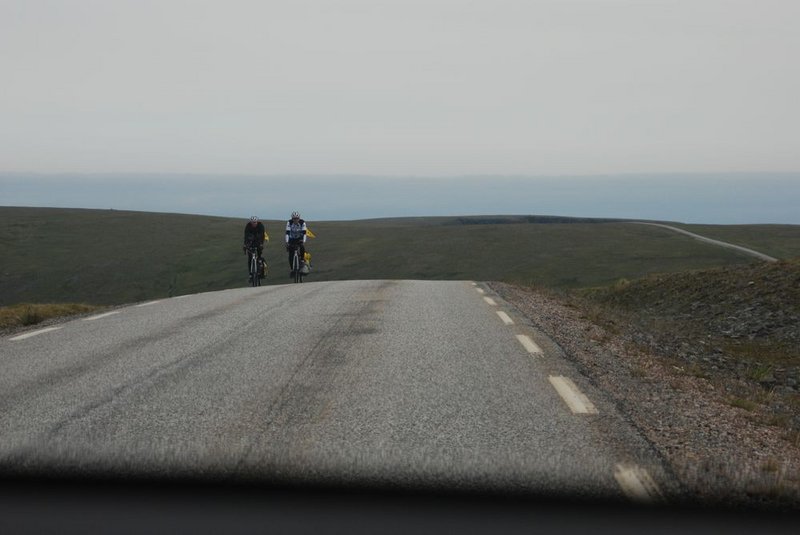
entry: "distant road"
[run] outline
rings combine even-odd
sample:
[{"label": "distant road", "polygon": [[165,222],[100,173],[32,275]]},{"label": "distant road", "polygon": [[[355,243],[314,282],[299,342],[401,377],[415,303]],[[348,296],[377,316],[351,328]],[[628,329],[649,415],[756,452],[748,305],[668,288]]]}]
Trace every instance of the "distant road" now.
[{"label": "distant road", "polygon": [[82,474],[105,470],[114,473],[221,475],[311,481],[514,490],[653,499],[673,484],[647,443],[561,354],[558,348],[531,327],[490,290],[468,282],[348,281],[238,289],[155,301],[0,339],[0,470],[42,470]]},{"label": "distant road", "polygon": [[637,224],[655,226],[664,228],[689,236],[698,240],[738,251],[755,257],[768,262],[777,262],[778,259],[757,251],[733,244],[710,238],[693,233],[676,227],[663,224],[644,222],[633,222]]}]

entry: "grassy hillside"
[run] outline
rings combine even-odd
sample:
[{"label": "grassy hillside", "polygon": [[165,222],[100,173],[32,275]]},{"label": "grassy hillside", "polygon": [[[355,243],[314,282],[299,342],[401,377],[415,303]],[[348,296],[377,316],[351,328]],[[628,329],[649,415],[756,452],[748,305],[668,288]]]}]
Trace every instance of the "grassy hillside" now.
[{"label": "grassy hillside", "polygon": [[[768,360],[779,366],[785,356],[794,367],[800,365],[800,259],[768,263],[759,263],[679,273],[653,275],[626,283],[582,292],[592,300],[628,313],[634,319],[670,327],[666,329],[651,327],[650,332],[666,331],[670,337],[682,333],[726,349],[729,354],[745,356],[758,353],[760,361]],[[764,341],[769,341],[769,350],[759,351],[757,346]]]},{"label": "grassy hillside", "polygon": [[[610,283],[622,278],[635,278],[654,272],[670,272],[754,262],[749,256],[698,242],[665,229],[619,222],[530,216],[413,218],[346,222],[308,222],[318,237],[307,245],[313,256],[313,280],[364,279],[461,279],[494,280],[559,287],[587,287]],[[187,215],[95,210],[0,207],[0,306],[24,302],[83,302],[95,304],[114,304],[246,285],[246,259],[240,248],[245,220]],[[267,284],[288,283],[287,259],[283,248],[283,222],[265,223],[274,242],[264,252],[271,267]],[[791,235],[778,240],[791,241]]]},{"label": "grassy hillside", "polygon": [[787,259],[800,257],[800,225],[675,225],[681,228],[698,234],[756,250],[779,259]]},{"label": "grassy hillside", "polygon": [[196,291],[224,288],[235,284],[235,271],[232,267],[238,259],[244,267],[245,259],[240,259],[230,237],[239,221],[194,216],[87,210],[0,208],[0,255],[3,259],[0,287],[0,304],[6,305],[21,302],[59,302],[72,301],[99,304],[113,304]]},{"label": "grassy hillside", "polygon": [[414,226],[390,221],[330,223],[319,227],[320,238],[311,245],[319,257],[317,276],[329,278],[404,278],[493,280],[561,287],[578,287],[609,283],[623,277],[637,277],[653,271],[676,271],[751,261],[747,257],[687,239],[667,230],[618,222],[551,222],[547,219],[529,223],[515,218],[499,218],[433,218],[419,221]]},{"label": "grassy hillside", "polygon": [[710,385],[733,406],[754,414],[757,421],[786,430],[786,437],[795,444],[800,444],[800,300],[800,258],[772,263],[758,263],[679,273],[653,275],[640,279],[603,288],[579,291],[578,309],[591,310],[590,316],[610,331],[622,336],[628,345],[639,348],[674,362],[674,369],[710,381]]}]

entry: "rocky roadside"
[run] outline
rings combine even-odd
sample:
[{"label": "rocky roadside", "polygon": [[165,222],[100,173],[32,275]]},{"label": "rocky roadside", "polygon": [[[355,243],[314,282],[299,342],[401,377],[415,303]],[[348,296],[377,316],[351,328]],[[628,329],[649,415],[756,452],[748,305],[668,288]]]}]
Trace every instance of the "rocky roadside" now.
[{"label": "rocky roadside", "polygon": [[730,393],[749,386],[737,383],[740,379],[724,370],[698,373],[681,360],[658,355],[640,341],[647,338],[647,333],[638,332],[634,324],[610,330],[593,316],[597,311],[588,310],[574,300],[547,290],[523,288],[503,283],[489,283],[490,287],[560,346],[565,354],[592,383],[607,393],[617,406],[668,463],[688,494],[678,499],[711,505],[800,509],[800,447],[784,427],[769,424],[770,416],[765,408],[741,407],[731,402]]}]

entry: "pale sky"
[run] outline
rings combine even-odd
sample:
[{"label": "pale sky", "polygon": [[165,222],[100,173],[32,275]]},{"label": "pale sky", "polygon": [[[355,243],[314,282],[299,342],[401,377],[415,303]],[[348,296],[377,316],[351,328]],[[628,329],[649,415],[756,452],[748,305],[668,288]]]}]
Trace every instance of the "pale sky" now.
[{"label": "pale sky", "polygon": [[800,171],[800,30],[800,3],[796,0],[390,0],[181,1],[169,0],[0,0],[0,172],[144,173],[345,174],[432,176],[511,174],[608,174],[619,173]]}]

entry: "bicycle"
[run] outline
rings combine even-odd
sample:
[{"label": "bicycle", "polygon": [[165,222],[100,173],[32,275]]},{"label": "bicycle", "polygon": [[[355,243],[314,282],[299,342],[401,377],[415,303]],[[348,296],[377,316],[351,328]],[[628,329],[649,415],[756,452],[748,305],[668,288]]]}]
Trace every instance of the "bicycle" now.
[{"label": "bicycle", "polygon": [[301,264],[299,250],[299,246],[293,246],[292,269],[292,278],[294,283],[302,283],[304,275],[301,268]]},{"label": "bicycle", "polygon": [[254,245],[247,246],[247,250],[249,257],[249,272],[250,276],[249,281],[252,287],[256,287],[261,285],[261,280],[258,253],[258,247]]}]

